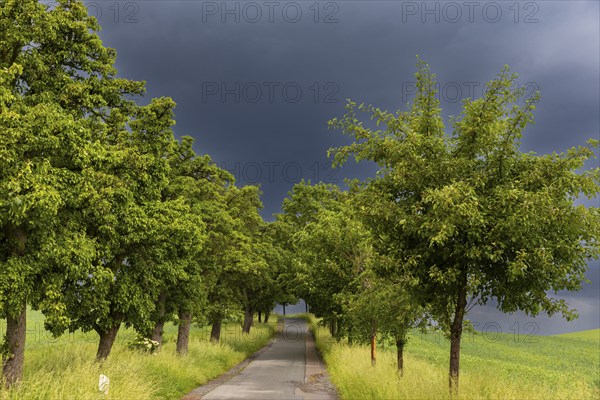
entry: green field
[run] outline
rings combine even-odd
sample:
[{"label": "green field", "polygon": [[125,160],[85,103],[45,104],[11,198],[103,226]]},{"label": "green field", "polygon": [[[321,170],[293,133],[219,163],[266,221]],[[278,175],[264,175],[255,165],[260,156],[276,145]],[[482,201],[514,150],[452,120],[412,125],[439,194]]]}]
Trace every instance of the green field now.
[{"label": "green field", "polygon": [[593,330],[588,330],[563,334],[555,335],[556,337],[567,338],[584,339],[600,341],[600,329],[591,329]]},{"label": "green field", "polygon": [[[232,322],[224,325],[222,331],[222,343],[217,345],[208,342],[210,327],[191,327],[188,357],[178,357],[175,353],[175,342],[178,328],[170,324],[165,327],[164,346],[158,354],[147,354],[127,349],[127,343],[135,337],[135,332],[122,328],[108,360],[101,366],[94,362],[98,338],[97,334],[79,332],[54,339],[43,329],[43,317],[38,313],[29,311],[24,379],[18,388],[8,391],[0,388],[0,399],[152,399],[178,399],[196,387],[221,374],[266,344],[274,332],[276,322],[265,324],[255,324],[249,336],[242,335],[239,323]],[[100,373],[110,377],[109,396],[103,395],[98,390],[98,381]],[[0,325],[3,334],[7,325],[2,320]]]},{"label": "green field", "polygon": [[[600,399],[600,341],[598,337],[598,330],[572,334],[546,337],[505,334],[494,335],[464,334],[461,354],[460,390],[459,399]],[[416,334],[411,336],[405,352],[405,372],[402,378],[398,377],[395,360],[395,347],[380,343],[377,364],[374,368],[370,364],[369,348],[358,345],[348,346],[345,342],[336,343],[325,328],[318,327],[316,334],[319,347],[323,353],[333,382],[337,387],[343,399],[428,399],[449,398],[447,383],[449,342],[438,334]]]}]

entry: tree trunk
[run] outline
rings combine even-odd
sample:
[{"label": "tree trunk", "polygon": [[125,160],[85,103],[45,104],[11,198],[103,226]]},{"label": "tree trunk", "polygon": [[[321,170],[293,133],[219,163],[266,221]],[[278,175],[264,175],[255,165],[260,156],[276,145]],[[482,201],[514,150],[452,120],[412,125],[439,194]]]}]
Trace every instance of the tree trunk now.
[{"label": "tree trunk", "polygon": [[220,339],[222,322],[222,318],[221,317],[217,317],[212,319],[212,325],[210,338],[211,342],[219,343]]},{"label": "tree trunk", "polygon": [[244,317],[243,328],[242,332],[246,334],[249,334],[251,326],[252,326],[253,322],[254,310],[252,309],[248,306],[246,306]]},{"label": "tree trunk", "polygon": [[329,328],[331,336],[334,337],[336,336],[337,329],[336,325],[335,320],[331,320],[329,323]]},{"label": "tree trunk", "polygon": [[159,343],[159,347],[162,345],[164,329],[165,319],[166,309],[165,311],[166,305],[166,297],[165,293],[161,293],[158,300],[157,307],[157,319],[153,330],[151,334],[151,339]]},{"label": "tree trunk", "polygon": [[160,321],[155,324],[155,325],[152,332],[151,339],[152,340],[158,342],[160,348],[162,345],[165,321]]},{"label": "tree trunk", "polygon": [[286,306],[287,305],[283,304],[283,312],[284,318],[286,315]]},{"label": "tree trunk", "polygon": [[258,322],[261,323],[262,323],[262,311],[259,310],[258,313]]},{"label": "tree trunk", "polygon": [[347,329],[348,335],[348,344],[349,346],[353,345],[354,339],[354,329],[352,325],[349,325]]},{"label": "tree trunk", "polygon": [[332,334],[333,336],[337,336],[338,332],[338,324],[337,319],[334,319],[332,322]]},{"label": "tree trunk", "polygon": [[96,361],[103,361],[109,356],[111,351],[121,324],[121,320],[119,319],[117,324],[108,329],[109,330],[101,331],[97,330],[98,335],[99,333],[100,339],[99,344],[96,356]]},{"label": "tree trunk", "polygon": [[6,322],[7,326],[6,330],[5,343],[8,354],[3,355],[2,366],[6,387],[12,387],[21,380],[23,371],[24,358],[26,334],[26,313],[27,305],[23,300],[20,311],[15,318],[7,314]]},{"label": "tree trunk", "polygon": [[353,331],[352,326],[348,326],[348,331],[347,329],[348,335],[348,345],[351,346],[352,346],[353,342]]},{"label": "tree trunk", "polygon": [[176,351],[178,355],[183,356],[187,355],[189,346],[189,338],[190,328],[192,317],[192,313],[188,311],[179,311],[179,321],[177,343],[176,347]]},{"label": "tree trunk", "polygon": [[270,313],[269,311],[265,311],[264,323],[267,324],[269,319]]},{"label": "tree trunk", "polygon": [[459,286],[457,294],[457,300],[454,318],[451,328],[451,342],[450,357],[449,380],[449,389],[451,394],[458,394],[459,375],[460,347],[463,326],[463,321],[467,302],[466,298],[467,294],[467,277],[466,273],[462,273],[459,282]]},{"label": "tree trunk", "polygon": [[403,352],[406,341],[404,338],[396,338],[397,356],[397,362],[398,372],[401,377],[403,376]]},{"label": "tree trunk", "polygon": [[[2,369],[6,387],[10,387],[16,384],[22,379],[26,334],[26,319],[27,303],[25,298],[22,298],[19,305],[16,313],[8,312],[6,318],[7,328],[4,343],[6,354],[2,353]],[[28,240],[27,233],[25,227],[21,225],[17,226],[9,225],[6,234],[9,246],[12,250],[13,257],[23,257],[26,253],[26,248]]]},{"label": "tree trunk", "polygon": [[371,344],[371,362],[372,366],[376,366],[376,335],[377,333],[375,328],[372,329],[370,344]]}]

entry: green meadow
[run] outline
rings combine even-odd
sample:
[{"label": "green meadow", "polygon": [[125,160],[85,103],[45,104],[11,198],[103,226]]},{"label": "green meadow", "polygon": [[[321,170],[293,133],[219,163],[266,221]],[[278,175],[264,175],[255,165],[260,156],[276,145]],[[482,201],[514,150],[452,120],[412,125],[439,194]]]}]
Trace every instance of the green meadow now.
[{"label": "green meadow", "polygon": [[[460,387],[457,399],[600,399],[600,330],[594,330],[554,336],[534,336],[510,334],[488,334],[476,333],[464,335],[461,350]],[[343,399],[438,399],[451,398],[448,389],[448,365],[449,342],[440,334],[412,334],[405,351],[404,376],[400,377],[397,372],[395,347],[388,343],[379,343],[376,367],[371,366],[369,348],[363,345],[349,345],[345,342],[336,342],[325,328],[316,327],[317,345],[322,352],[329,372]]]},{"label": "green meadow", "polygon": [[588,330],[582,331],[563,334],[556,335],[556,337],[567,338],[582,339],[586,339],[600,341],[600,329],[591,329],[593,330]]},{"label": "green meadow", "polygon": [[[193,326],[190,333],[189,354],[185,357],[178,357],[175,352],[175,343],[177,335],[177,327],[169,323],[165,328],[163,348],[155,355],[128,349],[127,344],[137,336],[133,330],[122,328],[108,360],[100,365],[94,361],[99,337],[94,332],[66,334],[55,340],[43,328],[43,316],[39,313],[30,311],[28,319],[24,378],[18,387],[9,391],[0,388],[0,399],[133,399],[178,399],[193,389],[218,376],[266,344],[275,332],[276,323],[262,324],[255,323],[249,335],[242,335],[240,324],[234,321],[223,325],[221,343],[215,344],[209,342],[210,327]],[[110,380],[108,396],[98,392],[98,382],[100,374],[108,376]],[[7,325],[2,320],[0,325],[3,334]]]}]

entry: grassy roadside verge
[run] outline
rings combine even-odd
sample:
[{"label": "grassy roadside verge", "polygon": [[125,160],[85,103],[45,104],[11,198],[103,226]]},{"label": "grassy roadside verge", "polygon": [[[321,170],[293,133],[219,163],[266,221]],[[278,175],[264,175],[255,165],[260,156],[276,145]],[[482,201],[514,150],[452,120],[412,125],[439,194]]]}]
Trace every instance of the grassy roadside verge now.
[{"label": "grassy roadside verge", "polygon": [[[146,354],[128,349],[126,344],[136,335],[133,331],[124,329],[120,332],[109,359],[101,366],[93,362],[97,344],[97,335],[93,333],[84,334],[80,332],[53,339],[43,329],[43,321],[40,314],[29,312],[24,380],[18,388],[10,391],[0,388],[0,399],[140,399],[178,399],[193,389],[218,376],[268,343],[276,329],[276,320],[268,324],[254,324],[249,335],[242,335],[240,325],[233,322],[225,324],[222,329],[222,342],[216,345],[209,342],[210,327],[191,327],[188,357],[178,357],[175,353],[175,342],[178,328],[170,324],[165,327],[164,346],[158,354]],[[110,377],[109,395],[103,395],[98,390],[98,380],[100,373]]]},{"label": "grassy roadside verge", "polygon": [[[457,399],[600,399],[600,379],[598,375],[600,368],[599,340],[554,337],[537,337],[532,341],[506,334],[495,337],[493,341],[476,336],[462,344],[460,393]],[[369,347],[361,345],[348,346],[345,342],[336,342],[325,328],[318,326],[315,319],[311,317],[311,324],[315,334],[317,346],[323,355],[332,381],[338,389],[342,399],[450,399],[447,389],[447,369],[448,343],[437,335],[412,335],[406,350],[404,378],[398,377],[395,360],[395,348],[387,344],[380,345],[376,367],[370,365]]]}]

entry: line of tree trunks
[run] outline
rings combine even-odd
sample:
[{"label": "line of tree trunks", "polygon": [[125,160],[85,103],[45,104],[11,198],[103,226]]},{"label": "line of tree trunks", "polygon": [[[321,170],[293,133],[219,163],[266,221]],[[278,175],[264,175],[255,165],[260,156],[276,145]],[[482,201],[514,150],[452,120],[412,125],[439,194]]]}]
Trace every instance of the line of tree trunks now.
[{"label": "line of tree trunks", "polygon": [[179,317],[178,334],[176,347],[176,351],[178,355],[183,356],[187,355],[189,346],[189,339],[190,329],[192,318],[192,313],[189,311],[179,311]]},{"label": "line of tree trunks", "polygon": [[461,273],[457,295],[457,300],[454,318],[451,328],[451,342],[450,357],[449,380],[449,389],[451,394],[458,394],[459,374],[460,347],[465,311],[467,303],[467,277],[466,273]]},{"label": "line of tree trunks", "polygon": [[26,301],[23,301],[20,312],[14,317],[7,314],[6,322],[7,326],[5,343],[8,354],[3,355],[2,366],[3,374],[6,386],[11,387],[21,380],[23,372],[26,334]]}]

